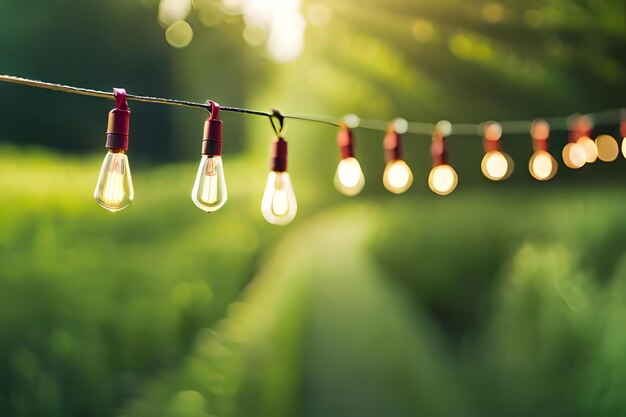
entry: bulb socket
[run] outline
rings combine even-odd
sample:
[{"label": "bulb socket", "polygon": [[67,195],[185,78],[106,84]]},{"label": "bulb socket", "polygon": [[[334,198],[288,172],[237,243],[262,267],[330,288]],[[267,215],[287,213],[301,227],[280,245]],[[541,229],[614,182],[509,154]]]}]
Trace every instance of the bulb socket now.
[{"label": "bulb socket", "polygon": [[387,162],[395,160],[402,160],[402,155],[401,136],[396,130],[390,129],[387,133],[384,139],[383,144],[385,151],[385,156]]},{"label": "bulb socket", "polygon": [[341,158],[344,159],[354,157],[354,137],[352,131],[346,125],[342,125],[337,135],[337,144],[340,150]]},{"label": "bulb socket", "polygon": [[279,172],[283,172],[287,171],[287,142],[282,138],[278,138],[271,146],[271,154],[270,167],[271,171]]},{"label": "bulb socket", "polygon": [[204,127],[204,131],[202,143],[202,155],[215,156],[220,156],[222,153],[222,126],[223,124],[221,120],[213,120],[210,118],[205,121]]},{"label": "bulb socket", "polygon": [[444,137],[436,130],[432,138],[431,149],[430,147],[433,163],[433,167],[441,165],[447,164],[448,158],[447,146]]},{"label": "bulb socket", "polygon": [[105,147],[112,152],[126,151],[128,149],[129,141],[130,115],[130,111],[127,103],[125,90],[114,88],[114,94],[116,102],[116,108],[109,111],[107,130],[106,132],[107,136]]},{"label": "bulb socket", "polygon": [[130,110],[126,110],[112,109],[109,113],[107,132],[106,131],[107,137],[105,147],[112,151],[124,151],[128,149],[129,141]]}]

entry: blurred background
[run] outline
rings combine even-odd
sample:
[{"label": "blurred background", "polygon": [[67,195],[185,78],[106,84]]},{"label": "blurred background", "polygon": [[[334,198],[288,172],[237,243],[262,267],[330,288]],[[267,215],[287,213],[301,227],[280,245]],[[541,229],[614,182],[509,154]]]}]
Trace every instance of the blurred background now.
[{"label": "blurred background", "polygon": [[[441,198],[428,190],[430,136],[406,135],[405,156],[415,175],[414,187],[399,197],[384,190],[381,179],[384,163],[381,132],[356,130],[357,152],[366,176],[366,189],[356,198],[344,198],[331,184],[339,157],[333,127],[289,121],[290,169],[299,204],[296,221],[283,228],[264,223],[259,208],[267,171],[272,130],[266,119],[223,112],[225,165],[230,201],[217,213],[208,215],[197,209],[189,199],[198,161],[206,111],[133,102],[129,156],[137,195],[130,208],[114,214],[101,209],[91,197],[104,153],[106,119],[113,102],[2,83],[0,93],[0,416],[269,416],[626,416],[626,194],[624,157],[571,170],[562,165],[560,153],[567,140],[566,131],[552,134],[551,150],[561,166],[553,181],[533,181],[526,168],[533,149],[528,135],[504,135],[502,146],[516,162],[516,171],[503,183],[490,182],[479,171],[483,150],[479,136],[450,136],[450,161],[460,176],[456,192]],[[344,0],[114,0],[94,2],[59,0],[0,0],[0,73],[105,90],[121,86],[134,93],[255,108],[340,116],[351,112],[366,118],[466,122],[529,119],[623,107],[626,88],[626,6],[623,0]],[[620,139],[618,118],[593,130]]]}]

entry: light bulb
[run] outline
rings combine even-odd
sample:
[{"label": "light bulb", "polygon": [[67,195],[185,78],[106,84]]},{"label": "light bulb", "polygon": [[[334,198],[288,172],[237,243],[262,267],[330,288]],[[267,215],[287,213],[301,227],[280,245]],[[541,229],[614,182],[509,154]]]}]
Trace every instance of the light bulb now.
[{"label": "light bulb", "polygon": [[484,175],[490,180],[497,181],[505,179],[509,176],[513,169],[512,159],[505,154],[499,151],[490,151],[485,154],[481,163],[481,169]]},{"label": "light bulb", "polygon": [[411,170],[404,160],[390,160],[386,165],[383,177],[383,184],[388,191],[398,194],[403,193],[409,189],[413,181],[413,175]]},{"label": "light bulb", "polygon": [[537,150],[532,156],[529,162],[529,171],[532,176],[536,179],[541,181],[545,181],[553,178],[557,171],[558,165],[555,159],[548,152],[541,150]]},{"label": "light bulb", "polygon": [[364,176],[360,165],[357,159],[353,157],[349,157],[341,160],[338,165],[335,177],[335,185],[336,189],[345,195],[350,196],[358,195],[363,188],[365,184]]},{"label": "light bulb", "polygon": [[222,122],[219,118],[219,112],[220,106],[216,102],[209,100],[210,110],[210,114],[204,124],[204,130],[202,144],[202,156],[192,191],[191,196],[192,200],[197,207],[206,212],[218,211],[227,201],[227,191],[222,160],[221,156],[222,152]]},{"label": "light bulb", "polygon": [[598,150],[596,145],[594,141],[587,136],[583,136],[577,140],[577,143],[581,145],[584,149],[586,156],[586,163],[592,163],[596,161],[598,157]]},{"label": "light bulb", "polygon": [[227,202],[227,191],[222,160],[221,156],[215,156],[203,155],[198,170],[195,182],[192,191],[192,200],[197,207],[207,212],[212,212],[221,208]]},{"label": "light bulb", "polygon": [[291,222],[295,218],[297,211],[297,204],[294,192],[288,172],[284,171],[280,172],[274,171],[270,171],[261,206],[262,213],[264,217],[269,223],[277,225],[285,225]]},{"label": "light bulb", "polygon": [[110,211],[115,212],[123,209],[131,203],[134,197],[134,193],[130,170],[127,155],[123,152],[113,152],[109,151],[105,157],[94,193],[95,200],[104,208]]},{"label": "light bulb", "polygon": [[428,182],[430,189],[437,194],[442,195],[450,194],[456,188],[458,181],[458,177],[456,171],[449,165],[443,164],[432,168],[429,175]]},{"label": "light bulb", "polygon": [[618,157],[619,153],[619,147],[617,142],[612,136],[608,135],[601,135],[596,138],[595,143],[597,148],[598,154],[598,159],[605,162],[612,162]]},{"label": "light bulb", "polygon": [[133,185],[127,156],[125,152],[128,148],[129,139],[130,111],[127,103],[125,90],[114,88],[114,95],[116,102],[116,107],[108,113],[107,138],[105,146],[108,150],[103,162],[101,170],[94,193],[95,200],[104,208],[110,211],[115,212],[123,209],[131,203],[134,197]]},{"label": "light bulb", "polygon": [[582,145],[578,143],[573,143],[569,143],[563,148],[562,155],[563,160],[566,166],[572,169],[576,169],[580,168],[586,164],[587,158],[587,153]]},{"label": "light bulb", "polygon": [[626,137],[624,137],[622,141],[621,149],[622,153],[625,159],[626,157]]}]

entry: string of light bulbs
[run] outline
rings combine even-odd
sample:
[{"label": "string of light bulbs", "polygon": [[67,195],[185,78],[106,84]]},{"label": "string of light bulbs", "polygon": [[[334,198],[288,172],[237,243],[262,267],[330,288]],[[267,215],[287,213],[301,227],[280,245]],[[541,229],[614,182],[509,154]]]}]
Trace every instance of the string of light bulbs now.
[{"label": "string of light bulbs", "polygon": [[626,108],[591,114],[521,121],[496,122],[492,121],[475,124],[410,122],[400,117],[390,121],[362,119],[353,114],[341,118],[281,113],[275,109],[270,112],[236,107],[222,106],[211,100],[204,103],[174,99],[129,94],[123,89],[115,88],[110,92],[40,81],[9,75],[0,75],[0,81],[62,92],[116,100],[115,108],[109,112],[105,147],[107,151],[94,193],[95,200],[107,210],[115,212],[125,208],[135,199],[127,152],[130,133],[130,112],[128,101],[144,102],[206,109],[209,115],[204,125],[200,163],[191,194],[192,200],[197,207],[206,212],[215,212],[227,202],[227,192],[222,159],[222,122],[219,117],[220,111],[235,112],[269,118],[275,134],[272,144],[270,170],[261,205],[262,214],[269,223],[283,225],[290,223],[297,213],[297,202],[287,167],[287,142],[284,136],[286,119],[317,123],[338,127],[337,140],[341,158],[337,168],[334,183],[338,191],[348,196],[358,195],[365,185],[363,172],[355,154],[354,128],[362,128],[387,132],[383,140],[386,162],[382,183],[388,191],[397,194],[406,192],[413,183],[413,174],[402,153],[402,135],[406,133],[431,135],[431,153],[433,165],[428,178],[429,188],[438,195],[449,195],[458,185],[458,174],[448,162],[446,138],[452,134],[482,136],[485,153],[481,163],[482,172],[489,180],[498,181],[508,178],[513,171],[513,159],[502,150],[502,134],[530,134],[534,151],[529,161],[529,173],[538,181],[550,180],[557,172],[558,164],[547,148],[551,130],[565,130],[569,132],[567,145],[562,149],[562,158],[567,167],[577,169],[598,159],[607,162],[614,161],[619,156],[619,145],[611,135],[598,135],[595,140],[591,139],[594,124],[619,124],[622,137],[622,153],[626,159]]}]

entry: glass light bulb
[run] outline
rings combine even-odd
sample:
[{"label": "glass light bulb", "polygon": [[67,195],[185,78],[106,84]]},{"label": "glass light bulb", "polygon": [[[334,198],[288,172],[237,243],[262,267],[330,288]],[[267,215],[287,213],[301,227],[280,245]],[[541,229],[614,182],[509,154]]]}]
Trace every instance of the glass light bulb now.
[{"label": "glass light bulb", "polygon": [[534,153],[531,158],[529,162],[529,171],[532,176],[536,179],[541,181],[545,181],[551,179],[556,174],[558,167],[555,159],[548,152],[539,150]]},{"label": "glass light bulb", "polygon": [[588,137],[585,136],[578,139],[577,143],[583,146],[586,156],[586,163],[592,163],[596,161],[598,157],[598,150],[596,145],[594,141]]},{"label": "glass light bulb", "polygon": [[576,169],[580,168],[586,164],[587,160],[587,154],[584,147],[578,143],[568,143],[563,149],[562,153],[562,157],[564,162],[566,166],[572,169]]},{"label": "glass light bulb", "polygon": [[222,159],[220,156],[211,156],[203,155],[198,170],[195,182],[191,194],[192,200],[197,207],[207,212],[212,212],[221,208],[227,202],[227,191],[224,174]]},{"label": "glass light bulb", "polygon": [[262,213],[264,217],[269,223],[277,225],[285,225],[291,222],[295,218],[297,211],[297,204],[294,192],[288,172],[282,172],[270,171],[267,183],[263,197],[261,207]]},{"label": "glass light bulb", "polygon": [[496,181],[504,179],[511,173],[512,169],[510,162],[506,155],[498,151],[491,151],[486,153],[482,160],[481,167],[483,173],[488,179]]},{"label": "glass light bulb", "polygon": [[625,159],[626,157],[626,137],[624,137],[622,141],[621,149],[622,153]]},{"label": "glass light bulb", "polygon": [[105,157],[102,166],[99,178],[94,192],[94,196],[97,202],[104,208],[113,212],[121,210],[128,206],[132,201],[134,197],[134,193],[131,175],[127,155],[122,151],[115,153],[109,151]]},{"label": "glass light bulb", "polygon": [[411,170],[404,160],[392,160],[387,163],[383,176],[383,184],[388,191],[398,194],[403,193],[409,189],[413,181],[413,175]]},{"label": "glass light bulb", "polygon": [[340,161],[337,168],[335,179],[335,185],[336,189],[345,195],[350,196],[357,195],[363,188],[365,184],[364,176],[360,165],[357,159],[353,157],[348,157]]},{"label": "glass light bulb", "polygon": [[455,170],[450,165],[445,164],[434,167],[430,172],[428,182],[430,189],[437,194],[442,195],[450,194],[456,188],[458,181],[458,176]]}]

